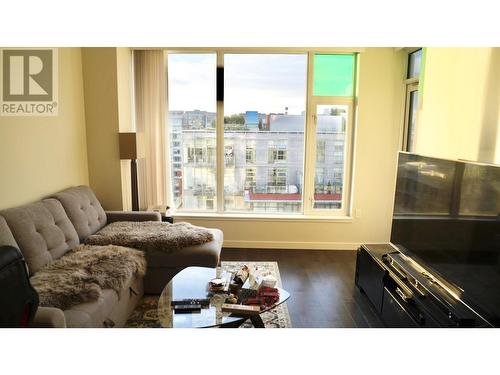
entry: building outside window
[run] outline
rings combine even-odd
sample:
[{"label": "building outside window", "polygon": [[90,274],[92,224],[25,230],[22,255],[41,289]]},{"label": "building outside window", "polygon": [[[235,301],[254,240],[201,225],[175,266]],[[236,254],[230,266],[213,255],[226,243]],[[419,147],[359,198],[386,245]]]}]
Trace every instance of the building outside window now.
[{"label": "building outside window", "polygon": [[325,154],[326,140],[322,139],[319,139],[317,142],[316,155],[316,161],[317,163],[321,163],[325,161]]}]

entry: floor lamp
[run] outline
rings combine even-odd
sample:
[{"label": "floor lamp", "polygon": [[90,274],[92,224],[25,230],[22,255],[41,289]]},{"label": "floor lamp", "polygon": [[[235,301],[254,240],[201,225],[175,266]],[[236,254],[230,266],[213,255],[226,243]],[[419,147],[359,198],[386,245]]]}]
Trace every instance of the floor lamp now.
[{"label": "floor lamp", "polygon": [[136,133],[119,133],[119,140],[120,160],[131,160],[131,184],[132,206],[132,211],[139,211],[138,187],[137,176],[137,140]]}]

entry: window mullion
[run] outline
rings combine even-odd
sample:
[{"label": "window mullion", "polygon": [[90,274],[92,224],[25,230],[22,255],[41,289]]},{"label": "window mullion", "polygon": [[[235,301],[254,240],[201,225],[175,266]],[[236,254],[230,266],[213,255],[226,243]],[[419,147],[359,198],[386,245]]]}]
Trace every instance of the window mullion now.
[{"label": "window mullion", "polygon": [[312,94],[313,70],[313,52],[308,52],[308,68],[306,114],[305,135],[304,146],[304,159],[303,204],[303,210],[306,215],[311,213],[312,209],[314,189],[314,162],[316,145],[315,147],[315,115]]}]

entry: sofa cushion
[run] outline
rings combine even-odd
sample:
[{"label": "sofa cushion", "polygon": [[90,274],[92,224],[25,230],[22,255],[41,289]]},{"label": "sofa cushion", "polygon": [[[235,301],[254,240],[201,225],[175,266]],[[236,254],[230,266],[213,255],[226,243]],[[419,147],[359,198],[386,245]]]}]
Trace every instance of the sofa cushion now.
[{"label": "sofa cushion", "polygon": [[161,293],[166,284],[173,276],[184,268],[191,266],[210,267],[215,267],[219,264],[221,248],[223,243],[223,232],[218,229],[207,228],[213,235],[213,240],[207,243],[199,245],[186,247],[169,253],[161,252],[147,252],[146,257],[148,268],[144,280],[144,293],[157,294]]},{"label": "sofa cushion", "polygon": [[11,231],[8,226],[7,223],[4,218],[0,216],[0,246],[11,246],[16,248],[20,248],[19,247],[14,238]]},{"label": "sofa cushion", "polygon": [[27,205],[8,209],[0,211],[0,215],[5,219],[27,263],[31,275],[35,273],[41,268],[54,260],[59,258],[71,249],[79,244],[78,236],[76,231],[65,212],[60,202],[54,199],[47,199],[42,201]]},{"label": "sofa cushion", "polygon": [[39,271],[30,278],[31,283],[38,293],[41,306],[57,307],[64,310],[81,303],[92,302],[102,296],[102,290],[111,289],[119,293],[128,280],[134,275],[144,276],[146,269],[146,263],[143,253],[139,250],[115,246],[90,246],[80,245],[71,252]]},{"label": "sofa cushion", "polygon": [[166,268],[194,266],[207,267],[216,267],[219,262],[220,253],[223,242],[223,233],[220,229],[207,228],[213,235],[214,240],[200,245],[188,246],[178,250],[167,253],[155,251],[146,253],[148,268]]},{"label": "sofa cushion", "polygon": [[107,219],[106,214],[100,203],[91,189],[87,186],[79,186],[77,187],[72,187],[52,195],[51,198],[54,198],[60,201],[77,232],[80,240],[82,242],[89,236],[102,228],[106,225]]}]

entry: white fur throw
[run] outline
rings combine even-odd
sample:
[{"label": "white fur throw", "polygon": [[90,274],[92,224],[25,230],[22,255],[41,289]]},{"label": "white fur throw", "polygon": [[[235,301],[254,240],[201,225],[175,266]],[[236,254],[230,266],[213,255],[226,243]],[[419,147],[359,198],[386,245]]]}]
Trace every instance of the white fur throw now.
[{"label": "white fur throw", "polygon": [[94,246],[80,245],[70,252],[34,274],[29,280],[38,293],[41,306],[56,307],[64,310],[78,304],[97,300],[102,294],[102,289],[113,289],[119,295],[126,282],[135,274],[142,277],[146,274],[146,261],[143,252],[118,246]]},{"label": "white fur throw", "polygon": [[139,249],[146,252],[150,251],[169,252],[181,249],[188,246],[198,245],[209,242],[213,240],[213,234],[204,228],[195,226],[185,222],[172,224],[161,222],[145,221],[147,222],[131,222],[123,221],[109,224],[95,234],[88,237],[85,243],[95,245],[106,245],[111,244]]}]

